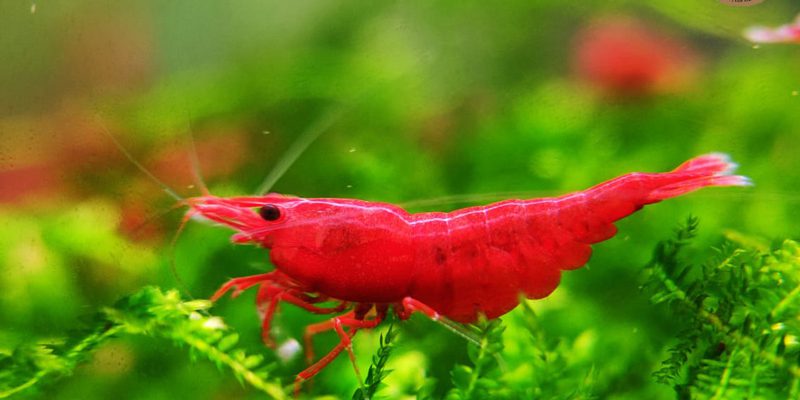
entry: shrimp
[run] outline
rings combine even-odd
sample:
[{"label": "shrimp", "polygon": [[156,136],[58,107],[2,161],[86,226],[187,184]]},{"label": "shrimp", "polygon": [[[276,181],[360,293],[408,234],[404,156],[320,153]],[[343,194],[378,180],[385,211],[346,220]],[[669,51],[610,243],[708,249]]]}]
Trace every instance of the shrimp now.
[{"label": "shrimp", "polygon": [[[715,153],[696,157],[665,173],[629,173],[582,191],[557,197],[524,200],[514,199],[448,212],[411,213],[392,204],[351,199],[294,197],[275,194],[260,196],[223,198],[206,195],[188,199],[187,218],[198,217],[217,222],[235,230],[231,240],[238,244],[253,244],[268,249],[275,271],[229,280],[211,298],[215,301],[232,289],[235,294],[258,285],[256,303],[263,314],[262,337],[271,346],[270,323],[280,303],[289,303],[316,314],[343,314],[307,327],[304,335],[308,362],[313,360],[311,337],[333,329],[342,340],[329,353],[297,375],[296,386],[318,373],[344,350],[354,361],[351,340],[358,330],[375,328],[392,309],[402,321],[417,311],[439,321],[475,322],[481,314],[492,320],[516,308],[522,296],[540,300],[556,290],[562,271],[577,269],[590,260],[591,245],[615,236],[615,222],[646,206],[708,186],[749,186],[749,178],[732,174],[736,166],[726,155]],[[319,306],[333,300],[335,306]]]}]

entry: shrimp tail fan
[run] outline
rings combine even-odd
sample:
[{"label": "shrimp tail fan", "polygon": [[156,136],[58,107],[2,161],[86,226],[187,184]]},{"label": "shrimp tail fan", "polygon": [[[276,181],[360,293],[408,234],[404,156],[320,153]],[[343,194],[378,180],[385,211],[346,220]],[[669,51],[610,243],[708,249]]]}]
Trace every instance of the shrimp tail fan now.
[{"label": "shrimp tail fan", "polygon": [[731,161],[729,155],[722,153],[712,153],[694,158],[687,161],[668,174],[676,178],[676,182],[659,187],[650,193],[649,200],[655,202],[687,193],[708,186],[750,186],[753,182],[747,177],[733,174],[739,165]]}]

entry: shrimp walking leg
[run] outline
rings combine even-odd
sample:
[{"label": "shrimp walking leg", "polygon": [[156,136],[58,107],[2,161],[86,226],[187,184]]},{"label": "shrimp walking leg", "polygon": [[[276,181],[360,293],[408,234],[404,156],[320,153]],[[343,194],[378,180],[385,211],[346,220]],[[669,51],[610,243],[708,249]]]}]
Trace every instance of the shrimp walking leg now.
[{"label": "shrimp walking leg", "polygon": [[[320,307],[312,304],[312,301],[325,301],[325,298],[313,299],[309,299],[301,292],[295,289],[287,289],[277,284],[269,283],[263,283],[259,290],[256,302],[262,312],[262,339],[267,346],[273,348],[275,344],[271,336],[271,322],[278,308],[280,302],[286,302],[297,306],[315,314],[328,314],[340,312],[348,306],[348,302],[341,302],[337,305],[333,307]],[[261,306],[266,303],[266,306]]]},{"label": "shrimp walking leg", "polygon": [[[304,337],[305,354],[309,365],[313,362],[314,357],[313,346],[313,336],[333,329],[336,330],[337,319],[340,324],[355,328],[372,328],[380,323],[385,317],[386,311],[386,307],[376,307],[377,314],[376,318],[369,320],[364,319],[366,315],[372,307],[371,305],[359,304],[357,308],[330,320],[306,326]],[[347,343],[349,339],[344,341]]]},{"label": "shrimp walking leg", "polygon": [[[303,338],[304,339],[305,353],[306,359],[308,364],[311,365],[315,356],[313,349],[313,336],[323,332],[325,332],[334,328],[334,319],[333,319],[306,326]],[[352,318],[354,315],[354,311],[351,311],[337,318]]]},{"label": "shrimp walking leg", "polygon": [[[275,343],[271,335],[271,323],[281,299],[281,294],[284,292],[279,292],[278,294],[266,293],[263,294],[265,296],[270,296],[267,305],[263,308],[262,325],[262,340],[264,344],[271,348],[275,348]],[[262,286],[259,290],[259,294],[257,298],[262,298],[262,289],[265,292],[271,292],[266,287]],[[261,304],[258,299],[256,303],[260,306]]]},{"label": "shrimp walking leg", "polygon": [[[306,331],[306,340],[308,344],[311,337],[315,334],[330,330],[334,330],[340,336],[340,343],[318,361],[298,374],[295,380],[295,394],[298,395],[301,384],[314,376],[321,370],[329,364],[344,350],[346,350],[356,373],[358,379],[361,384],[362,380],[357,366],[354,353],[352,349],[352,343],[351,339],[359,329],[371,329],[380,324],[385,316],[385,312],[379,312],[375,318],[368,320],[364,319],[365,314],[354,310],[343,315],[322,323],[309,326]],[[345,332],[344,327],[351,328]]]},{"label": "shrimp walking leg", "polygon": [[402,301],[401,305],[402,307],[397,313],[400,318],[404,320],[409,318],[413,312],[420,312],[424,314],[432,320],[437,321],[441,318],[441,315],[429,306],[413,298],[409,297],[405,297]]},{"label": "shrimp walking leg", "polygon": [[231,279],[218,289],[210,299],[213,303],[225,295],[229,291],[232,289],[234,290],[232,297],[238,296],[241,292],[255,285],[271,281],[275,278],[276,274],[275,272],[271,272],[267,273]]},{"label": "shrimp walking leg", "polygon": [[256,298],[256,303],[262,316],[262,340],[269,347],[275,347],[274,340],[270,337],[271,323],[281,301],[295,305],[316,314],[329,314],[343,311],[349,303],[340,301],[338,305],[331,307],[320,307],[313,304],[329,300],[324,296],[310,297],[300,289],[297,284],[278,272],[274,271],[268,273],[232,279],[219,288],[211,298],[211,301],[215,301],[225,295],[228,291],[233,290],[233,297],[237,296],[243,291],[260,284]]},{"label": "shrimp walking leg", "polygon": [[454,333],[462,337],[473,344],[480,346],[480,341],[476,334],[460,324],[443,316],[431,307],[411,297],[405,297],[400,304],[400,308],[396,308],[396,312],[399,318],[403,320],[408,319],[415,312],[419,312],[425,315],[432,320],[441,324]]},{"label": "shrimp walking leg", "polygon": [[340,312],[348,307],[350,303],[343,301],[339,301],[339,304],[331,307],[321,307],[314,304],[314,303],[330,300],[326,298],[311,298],[307,296],[302,292],[296,289],[288,288],[276,284],[264,283],[259,289],[256,302],[259,306],[265,303],[271,304],[282,301],[292,304],[312,313],[317,314],[328,314]]}]

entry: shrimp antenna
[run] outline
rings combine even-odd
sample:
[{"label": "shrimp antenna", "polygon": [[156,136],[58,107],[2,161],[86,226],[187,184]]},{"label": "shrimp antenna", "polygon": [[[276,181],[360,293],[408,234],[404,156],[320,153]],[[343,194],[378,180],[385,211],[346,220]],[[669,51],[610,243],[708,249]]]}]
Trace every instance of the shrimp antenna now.
[{"label": "shrimp antenna", "polygon": [[131,235],[135,238],[139,236],[141,232],[144,228],[155,220],[164,216],[175,210],[185,206],[180,203],[175,203],[174,205],[165,210],[155,212],[147,216],[144,221],[135,226],[131,231]]},{"label": "shrimp antenna", "polygon": [[188,132],[190,143],[190,160],[193,177],[195,183],[198,187],[203,195],[206,196],[210,195],[210,192],[202,176],[202,170],[200,164],[196,145],[191,124],[188,127]]},{"label": "shrimp antenna", "polygon": [[[140,163],[133,156],[109,130],[98,116],[97,121],[105,135],[113,142],[120,152],[124,154],[127,159],[154,182],[161,187],[163,191],[176,200],[178,203],[162,214],[158,214],[157,216],[163,215],[185,204],[185,199],[179,195],[167,185],[159,179]],[[177,271],[174,260],[174,251],[177,240],[185,225],[189,218],[184,218],[178,230],[172,240],[170,246],[170,252],[172,255],[170,264],[171,273],[183,292],[192,299],[192,297],[185,285],[177,274]]]},{"label": "shrimp antenna", "polygon": [[[180,277],[177,271],[175,260],[175,250],[178,238],[184,229],[188,219],[184,218],[181,222],[178,229],[170,242],[169,250],[170,270],[171,275],[175,280],[180,290],[190,299],[194,298],[186,285]],[[134,237],[147,225],[157,218],[161,217],[185,205],[177,203],[165,210],[154,214],[150,216],[133,230]]]},{"label": "shrimp antenna", "polygon": [[184,203],[185,199],[179,195],[167,185],[153,174],[133,157],[133,156],[118,140],[98,118],[98,122],[106,136],[112,140],[120,152],[124,154],[126,158],[155,183],[166,193],[177,201]]},{"label": "shrimp antenna", "polygon": [[402,208],[417,208],[433,206],[460,204],[468,204],[492,202],[516,198],[522,199],[536,197],[556,196],[560,193],[552,190],[528,190],[524,191],[515,191],[495,192],[468,194],[456,194],[437,197],[406,201],[398,204]]},{"label": "shrimp antenna", "polygon": [[265,178],[256,191],[257,194],[266,194],[273,186],[285,173],[302,154],[321,134],[327,130],[341,117],[344,112],[344,107],[336,107],[331,109],[321,118],[315,123],[308,127],[294,142],[287,151],[287,153],[278,161],[270,172]]}]

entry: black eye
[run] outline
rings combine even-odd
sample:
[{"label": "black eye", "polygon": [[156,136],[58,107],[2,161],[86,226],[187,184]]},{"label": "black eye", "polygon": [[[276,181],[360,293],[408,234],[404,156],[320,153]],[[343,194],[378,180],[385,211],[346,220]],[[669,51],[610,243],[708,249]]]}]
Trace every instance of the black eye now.
[{"label": "black eye", "polygon": [[280,218],[281,215],[280,210],[277,206],[270,204],[262,206],[259,210],[259,214],[261,218],[267,221],[274,221]]}]

